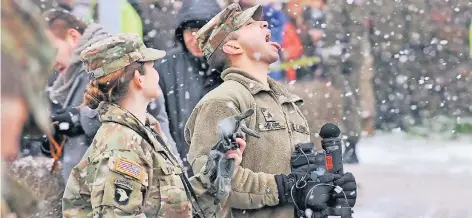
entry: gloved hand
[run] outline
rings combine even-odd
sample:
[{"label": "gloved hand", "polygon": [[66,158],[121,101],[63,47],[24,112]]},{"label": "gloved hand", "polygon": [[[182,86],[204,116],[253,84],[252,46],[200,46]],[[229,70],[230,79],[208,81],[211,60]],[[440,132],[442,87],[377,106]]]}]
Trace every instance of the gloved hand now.
[{"label": "gloved hand", "polygon": [[279,198],[279,204],[283,205],[283,204],[296,202],[301,201],[302,195],[301,197],[297,188],[297,181],[299,185],[300,184],[304,181],[306,177],[306,173],[300,172],[294,172],[286,176],[285,174],[275,175],[275,180],[276,180]]},{"label": "gloved hand", "polygon": [[[322,162],[318,162],[321,160],[317,160],[316,153],[314,150],[314,144],[312,143],[300,143],[295,146],[295,150],[292,154],[291,159],[291,167],[292,171],[311,173],[311,172],[316,170],[317,163],[318,164],[322,164]],[[321,161],[323,161],[322,158]]]},{"label": "gloved hand", "polygon": [[328,173],[320,176],[313,174],[308,178],[306,173],[293,172],[287,176],[285,175],[276,175],[275,177],[279,194],[279,204],[292,203],[294,204],[298,212],[304,212],[307,208],[311,209],[315,213],[320,213],[328,207],[328,203],[330,199],[334,184],[333,181],[336,175]]},{"label": "gloved hand", "polygon": [[295,146],[295,150],[291,157],[291,174],[287,175],[282,174],[280,175],[276,175],[275,178],[277,183],[279,195],[279,200],[280,204],[291,203],[304,202],[302,190],[306,185],[308,180],[309,181],[317,178],[316,171],[318,166],[322,166],[322,162],[318,162],[323,160],[317,157],[314,147],[313,143],[300,143]]},{"label": "gloved hand", "polygon": [[[353,207],[355,206],[357,195],[357,185],[355,179],[355,178],[352,173],[348,172],[341,176],[339,175],[335,175],[336,177],[334,181],[334,185],[341,187],[343,189],[344,193],[342,192],[338,193],[334,192],[330,198],[328,204],[331,208],[337,205],[345,205],[346,203],[346,197],[347,199],[348,206]],[[343,195],[345,194],[346,196]]]},{"label": "gloved hand", "polygon": [[61,109],[56,111],[52,113],[52,120],[55,124],[54,126],[57,133],[66,135],[70,137],[76,136],[81,134],[85,134],[80,123],[80,113],[78,108],[74,107],[66,107],[68,108]]},{"label": "gloved hand", "polygon": [[315,212],[319,212],[327,209],[329,202],[331,198],[334,187],[333,181],[338,178],[336,174],[326,173],[326,174],[319,176],[315,179],[311,181],[308,181],[306,186],[302,192],[305,197],[301,203],[300,201],[301,207],[299,208],[303,210],[310,209]]}]

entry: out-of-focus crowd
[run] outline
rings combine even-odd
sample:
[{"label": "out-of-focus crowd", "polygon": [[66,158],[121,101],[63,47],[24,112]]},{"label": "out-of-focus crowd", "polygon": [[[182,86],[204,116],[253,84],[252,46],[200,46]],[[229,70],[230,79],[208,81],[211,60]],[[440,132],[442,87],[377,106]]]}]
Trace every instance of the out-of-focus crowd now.
[{"label": "out-of-focus crowd", "polygon": [[[324,123],[331,122],[341,126],[347,142],[345,161],[349,163],[358,163],[354,148],[362,136],[375,133],[375,129],[409,128],[441,114],[455,118],[472,116],[472,69],[470,39],[472,35],[472,2],[465,0],[293,0],[284,2],[270,1],[240,0],[240,5],[245,9],[257,4],[264,4],[264,18],[269,24],[271,40],[279,43],[282,47],[279,61],[273,65],[269,75],[276,80],[283,82],[290,91],[304,99],[305,103],[301,109],[307,119],[313,142],[320,144],[317,132]],[[63,168],[61,175],[54,173],[60,187],[67,179],[71,170],[79,161],[87,149],[100,124],[95,111],[81,106],[89,79],[85,73],[79,55],[86,47],[108,36],[106,28],[96,22],[100,16],[98,1],[82,0],[45,0],[36,2],[43,11],[52,42],[58,52],[48,84],[48,96],[51,103],[52,118],[57,134],[53,137],[31,135],[35,125],[33,121],[25,126],[22,138],[22,156],[49,156],[55,159],[23,158],[16,162],[10,174],[17,177],[32,178],[31,186],[39,192],[51,178],[43,176],[49,173],[31,169]],[[195,37],[197,31],[223,8],[233,2],[222,0],[186,0],[182,1],[154,0],[117,0],[120,10],[119,19],[121,32],[133,32],[141,36],[146,46],[167,51],[167,56],[154,64],[160,76],[159,84],[164,96],[148,105],[148,111],[159,120],[176,156],[187,166],[188,147],[184,137],[185,124],[195,106],[204,95],[222,83],[219,73],[209,68]],[[62,197],[61,188],[51,188],[49,202],[52,206]],[[50,216],[61,211],[55,207],[53,212],[45,211]]]}]

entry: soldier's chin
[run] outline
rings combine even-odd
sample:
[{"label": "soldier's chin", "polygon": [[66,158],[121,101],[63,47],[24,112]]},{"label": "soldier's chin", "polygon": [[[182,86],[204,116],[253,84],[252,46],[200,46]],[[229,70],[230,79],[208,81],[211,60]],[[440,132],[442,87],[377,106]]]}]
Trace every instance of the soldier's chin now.
[{"label": "soldier's chin", "polygon": [[270,58],[269,64],[271,64],[275,63],[279,60],[279,56],[277,52],[275,55],[271,55]]}]

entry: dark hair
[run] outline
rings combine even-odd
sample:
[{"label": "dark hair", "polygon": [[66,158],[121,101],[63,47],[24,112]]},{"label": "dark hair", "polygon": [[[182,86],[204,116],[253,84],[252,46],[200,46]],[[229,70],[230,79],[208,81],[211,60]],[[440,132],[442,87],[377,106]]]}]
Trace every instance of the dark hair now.
[{"label": "dark hair", "polygon": [[73,15],[69,11],[62,9],[52,9],[44,13],[44,17],[48,25],[49,30],[54,33],[55,36],[60,38],[65,39],[68,30],[73,29],[77,30],[81,34],[83,34],[88,25],[82,20]]},{"label": "dark hair", "polygon": [[231,63],[229,58],[223,50],[222,48],[225,43],[231,40],[236,40],[238,37],[236,33],[232,32],[224,39],[224,41],[215,50],[211,57],[208,60],[208,62],[210,69],[213,69],[220,73],[230,66]]},{"label": "dark hair", "polygon": [[[126,95],[128,91],[130,81],[132,80],[135,71],[138,70],[141,75],[144,75],[144,62],[133,62],[133,63],[108,75],[92,81],[87,87],[86,92],[84,96],[84,104],[92,109],[97,108],[100,102],[104,101],[112,103],[117,103],[121,101]],[[97,68],[92,65],[90,67],[93,69]]]}]

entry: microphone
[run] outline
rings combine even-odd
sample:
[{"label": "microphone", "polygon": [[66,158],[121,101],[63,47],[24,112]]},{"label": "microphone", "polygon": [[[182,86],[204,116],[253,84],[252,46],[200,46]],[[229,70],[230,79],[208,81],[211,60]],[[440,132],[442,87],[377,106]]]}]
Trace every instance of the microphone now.
[{"label": "microphone", "polygon": [[325,161],[326,159],[326,167],[328,172],[341,175],[343,174],[342,151],[342,142],[340,136],[339,138],[340,133],[340,129],[335,125],[331,123],[326,123],[328,124],[323,125],[321,129],[319,134],[322,139],[321,143],[324,151],[325,149],[326,156]]}]

